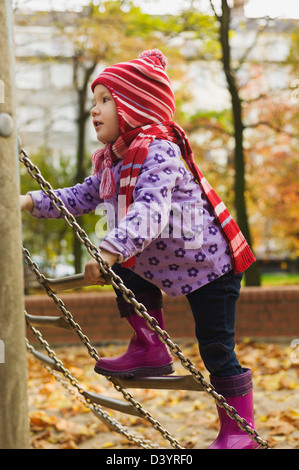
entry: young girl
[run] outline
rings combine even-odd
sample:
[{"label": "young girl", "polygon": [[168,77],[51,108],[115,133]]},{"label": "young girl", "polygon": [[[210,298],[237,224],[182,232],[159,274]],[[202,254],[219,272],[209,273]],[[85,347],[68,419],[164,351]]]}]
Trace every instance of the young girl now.
[{"label": "young girl", "polygon": [[[100,245],[101,255],[134,293],[137,300],[145,306],[149,314],[156,319],[161,328],[165,330],[161,290],[171,296],[186,295],[193,314],[200,353],[215,388],[238,413],[254,426],[251,370],[241,368],[234,351],[234,331],[236,303],[239,296],[242,273],[255,259],[240,230],[222,202],[194,163],[191,147],[183,130],[172,120],[175,108],[175,99],[166,70],[167,60],[159,50],[155,49],[141,53],[137,59],[108,67],[93,81],[94,104],[91,113],[97,138],[105,146],[93,154],[94,174],[72,188],[61,189],[57,192],[70,212],[78,216],[95,210],[99,204],[105,204],[110,230]],[[171,355],[157,335],[123,298],[117,289],[117,302],[121,317],[125,318],[135,331],[125,353],[119,357],[98,359],[95,368],[96,372],[107,376],[130,377],[135,376],[166,375],[173,372]],[[241,431],[236,422],[228,417],[222,408],[218,408],[221,425],[219,436],[209,448],[253,448],[257,446],[245,432]],[[59,213],[42,191],[35,191],[21,197],[21,208],[30,210],[33,216],[46,218],[59,217]],[[92,259],[85,267],[85,279],[88,283],[105,285],[97,260]]]}]

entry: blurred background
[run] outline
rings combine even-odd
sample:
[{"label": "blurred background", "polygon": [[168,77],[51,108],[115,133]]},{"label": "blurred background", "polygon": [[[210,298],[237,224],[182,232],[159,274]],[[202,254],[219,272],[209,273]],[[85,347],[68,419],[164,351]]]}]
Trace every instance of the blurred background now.
[{"label": "blurred background", "polygon": [[[168,58],[167,70],[174,87],[177,105],[175,119],[185,130],[191,142],[197,164],[233,214],[251,245],[258,260],[246,278],[246,285],[299,284],[299,178],[298,163],[299,65],[299,5],[297,0],[250,0],[112,1],[45,1],[15,0],[13,4],[15,27],[17,124],[23,147],[55,189],[81,182],[92,172],[91,155],[98,147],[90,116],[93,99],[89,84],[107,65],[136,58],[144,49],[160,48]],[[23,241],[46,273],[53,277],[82,271],[89,256],[74,237],[72,232],[62,220],[37,220],[24,213],[23,220]],[[77,219],[97,245],[101,241],[95,229],[99,216],[91,214]],[[21,193],[39,188],[21,165]]]}]

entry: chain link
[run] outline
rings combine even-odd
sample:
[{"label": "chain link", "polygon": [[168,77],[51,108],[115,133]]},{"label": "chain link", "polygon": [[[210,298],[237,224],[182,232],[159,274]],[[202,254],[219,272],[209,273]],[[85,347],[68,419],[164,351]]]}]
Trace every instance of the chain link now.
[{"label": "chain link", "polygon": [[[235,420],[241,429],[247,432],[251,439],[259,444],[259,449],[269,449],[268,443],[260,437],[255,429],[252,429],[246,420],[238,415],[237,411],[226,402],[224,397],[216,392],[215,388],[208,382],[204,378],[201,372],[195,368],[191,360],[184,355],[179,346],[172,341],[168,333],[160,328],[156,319],[149,315],[144,305],[138,302],[133,292],[126,287],[120,277],[116,275],[109,265],[101,256],[99,250],[90,240],[85,232],[76,221],[73,215],[68,211],[63,202],[57,195],[49,183],[42,176],[37,166],[33,164],[22,148],[20,151],[20,160],[26,167],[31,176],[38,182],[42,190],[50,199],[55,207],[61,214],[94,259],[96,259],[103,274],[111,280],[113,287],[119,290],[126,302],[132,305],[136,313],[145,319],[149,328],[156,332],[160,340],[169,347],[173,355],[179,359],[185,369],[192,375],[195,380],[201,384],[205,393],[213,397],[217,405],[225,409],[226,413],[231,419]],[[134,400],[131,394],[114,383],[115,388],[120,390],[125,398],[133,404]],[[145,412],[144,418],[151,422],[151,418],[147,418],[147,412]]]},{"label": "chain link", "polygon": [[75,322],[73,317],[71,313],[67,310],[63,301],[59,298],[57,296],[50,286],[46,278],[40,271],[36,263],[33,261],[28,249],[23,247],[23,255],[30,269],[35,275],[40,284],[44,287],[49,297],[51,297],[59,310],[63,313],[63,317],[73,330],[79,337],[82,342],[88,350],[89,354],[93,359],[98,360],[98,354],[96,349],[91,345],[89,340],[87,336],[83,333],[79,324]]},{"label": "chain link", "polygon": [[[48,343],[44,339],[39,331],[27,322],[27,325],[32,331],[39,341],[47,351],[49,356],[54,360],[56,366],[60,371],[68,380],[70,384],[66,381],[64,381],[60,375],[50,367],[44,364],[41,365],[73,395],[79,400],[88,408],[95,413],[95,415],[99,418],[113,430],[123,435],[131,442],[133,442],[140,447],[147,449],[158,448],[158,445],[151,443],[150,441],[139,436],[135,436],[130,432],[115,419],[111,418],[109,414],[103,410],[101,406],[92,402],[91,399],[86,396],[83,388],[79,384],[76,378],[72,376],[71,372],[63,366],[62,362],[56,355],[54,351],[50,348]],[[31,345],[26,337],[25,339],[26,347],[32,354],[36,351],[32,344]]]},{"label": "chain link", "polygon": [[[56,296],[44,275],[40,271],[36,263],[32,259],[28,249],[23,248],[23,253],[30,269],[36,276],[38,280],[44,287],[47,293],[54,301],[58,309],[62,312],[63,316],[87,348],[90,355],[93,359],[97,360],[99,357],[95,348],[90,343],[88,337],[84,335],[79,324],[75,322],[71,313],[66,309],[63,301]],[[145,420],[146,420],[161,434],[163,438],[169,441],[172,446],[178,449],[184,449],[175,438],[171,436],[169,432],[161,426],[161,424],[153,418],[149,412],[143,408],[141,404],[126,390],[121,387],[112,377],[105,377],[113,383],[115,389],[123,394],[124,398],[136,408]],[[47,342],[43,337],[42,334],[27,321],[27,324],[42,345],[46,350],[50,358],[54,360],[55,364],[67,379],[68,378],[73,386],[74,384],[80,393],[82,393],[76,383],[73,383],[73,379],[70,374],[63,366],[62,362],[57,357],[55,353],[49,346]]]}]

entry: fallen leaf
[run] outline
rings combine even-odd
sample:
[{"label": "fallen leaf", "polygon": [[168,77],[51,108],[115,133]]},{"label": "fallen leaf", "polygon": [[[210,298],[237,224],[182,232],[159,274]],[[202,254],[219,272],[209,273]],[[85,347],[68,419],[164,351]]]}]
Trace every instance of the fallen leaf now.
[{"label": "fallen leaf", "polygon": [[113,442],[109,441],[108,441],[103,444],[103,448],[109,448],[114,447],[115,444]]},{"label": "fallen leaf", "polygon": [[[33,357],[28,354],[28,394],[30,410],[30,423],[32,447],[42,449],[113,448],[137,448],[137,444],[114,432],[105,424],[94,416],[90,409],[72,395]],[[253,372],[257,428],[262,438],[266,439],[272,448],[299,448],[299,365],[291,362],[292,349],[287,345],[256,342],[248,340],[236,344],[237,355],[243,367],[250,367]],[[184,446],[200,448],[207,447],[210,437],[212,442],[217,434],[219,427],[218,416],[213,398],[203,393],[193,391],[136,389],[130,391],[135,399],[143,405],[161,425],[165,429]],[[76,378],[84,389],[110,397],[125,400],[105,377],[95,374],[93,370],[94,362],[84,347],[72,347],[56,348],[57,355]],[[111,410],[108,410],[111,417],[116,419],[131,432],[151,441],[160,448],[169,447],[169,442],[146,420]],[[209,382],[209,376],[199,356],[197,343],[190,341],[180,347]],[[126,350],[126,346],[112,345],[102,347],[101,356],[116,357]],[[185,375],[186,371],[178,359],[174,357],[175,375]]]}]

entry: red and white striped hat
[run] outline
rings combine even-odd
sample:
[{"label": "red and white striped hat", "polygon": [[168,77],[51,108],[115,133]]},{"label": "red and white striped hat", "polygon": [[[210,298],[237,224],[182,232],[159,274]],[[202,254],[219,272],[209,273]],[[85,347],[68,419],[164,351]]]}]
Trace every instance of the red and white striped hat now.
[{"label": "red and white striped hat", "polygon": [[108,88],[114,99],[118,110],[120,135],[140,126],[172,120],[175,109],[175,100],[174,95],[170,81],[166,72],[167,60],[160,50],[155,49],[142,52],[137,59],[120,63],[107,67],[93,82],[91,86],[93,92],[96,85],[101,84]]}]

